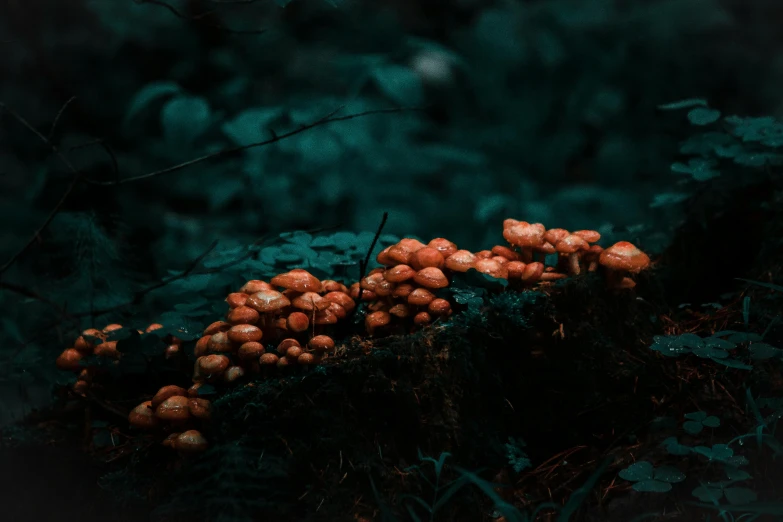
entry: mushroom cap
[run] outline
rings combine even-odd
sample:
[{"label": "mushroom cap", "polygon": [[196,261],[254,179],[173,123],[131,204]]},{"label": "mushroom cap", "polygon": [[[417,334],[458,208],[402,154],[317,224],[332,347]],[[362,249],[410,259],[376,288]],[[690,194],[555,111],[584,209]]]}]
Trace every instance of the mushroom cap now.
[{"label": "mushroom cap", "polygon": [[315,292],[307,291],[292,300],[292,305],[299,310],[312,311],[314,310],[319,311],[325,310],[329,308],[330,302]]},{"label": "mushroom cap", "polygon": [[211,412],[212,408],[209,400],[201,398],[189,398],[188,405],[189,413],[195,418],[207,420],[211,417]]},{"label": "mushroom cap", "polygon": [[407,300],[408,304],[415,306],[426,306],[435,299],[435,295],[429,290],[425,288],[416,288],[408,295]]},{"label": "mushroom cap", "polygon": [[225,300],[228,305],[232,308],[236,308],[245,304],[248,297],[248,294],[241,292],[233,292],[228,295]]},{"label": "mushroom cap", "polygon": [[106,326],[102,329],[102,333],[104,334],[108,334],[115,331],[122,329],[123,327],[121,324],[113,323]]},{"label": "mushroom cap", "polygon": [[211,335],[215,334],[219,332],[224,332],[231,328],[231,324],[227,322],[223,321],[215,321],[209,325],[204,329],[203,335]]},{"label": "mushroom cap", "polygon": [[437,289],[447,287],[449,283],[447,278],[439,268],[433,267],[427,267],[417,272],[417,273],[414,277],[414,281],[418,284],[426,288]]},{"label": "mushroom cap", "polygon": [[237,351],[237,356],[242,360],[253,360],[258,358],[265,353],[265,348],[260,342],[252,341],[250,342],[246,342],[241,345],[240,346]]},{"label": "mushroom cap", "polygon": [[279,357],[275,354],[270,353],[266,353],[261,355],[258,362],[262,365],[273,366],[277,364]]},{"label": "mushroom cap", "polygon": [[[255,342],[260,341],[263,336],[262,330],[256,326],[248,324],[240,324],[232,327],[226,334],[227,338],[234,343],[238,343]],[[211,338],[214,339],[218,334],[217,334]],[[224,352],[228,350],[220,350]]]},{"label": "mushroom cap", "polygon": [[451,311],[451,305],[449,301],[445,299],[441,298],[435,298],[428,306],[428,312],[433,315],[439,316],[443,316],[448,315]]},{"label": "mushroom cap", "polygon": [[348,293],[343,292],[339,291],[333,291],[335,292],[330,292],[324,295],[324,299],[337,304],[343,307],[347,312],[351,312],[355,307],[355,302]]},{"label": "mushroom cap", "polygon": [[336,324],[338,321],[338,316],[330,309],[332,308],[328,308],[324,310],[319,310],[314,313],[313,318],[313,324],[317,325],[321,325]]},{"label": "mushroom cap", "polygon": [[409,264],[410,256],[416,251],[426,246],[418,240],[411,238],[402,238],[399,242],[389,248],[387,253],[387,257],[396,263],[405,264]]},{"label": "mushroom cap", "polygon": [[519,260],[520,258],[517,252],[514,251],[508,247],[503,245],[496,245],[492,247],[491,252],[496,256],[501,256],[505,258],[509,261]]},{"label": "mushroom cap", "polygon": [[316,359],[314,355],[310,353],[301,353],[297,358],[297,363],[301,365],[310,365],[315,363]]},{"label": "mushroom cap", "polygon": [[331,312],[338,320],[343,319],[347,317],[348,313],[343,306],[333,302],[330,302],[330,305],[328,309],[323,312]]},{"label": "mushroom cap", "polygon": [[419,270],[429,267],[443,268],[445,259],[442,253],[434,247],[425,246],[412,253],[410,257],[410,264],[414,270]]},{"label": "mushroom cap", "polygon": [[56,360],[56,365],[59,369],[72,371],[76,371],[81,368],[79,362],[83,358],[83,354],[74,348],[66,348]]},{"label": "mushroom cap", "polygon": [[223,372],[230,365],[230,360],[227,356],[220,354],[215,354],[211,355],[203,356],[197,359],[197,364],[200,371],[203,375],[210,375]]},{"label": "mushroom cap", "polygon": [[366,316],[365,320],[365,324],[367,331],[371,333],[377,328],[388,325],[391,321],[391,317],[389,313],[384,311],[376,311]]},{"label": "mushroom cap", "polygon": [[393,316],[400,318],[404,318],[410,316],[410,310],[407,305],[402,303],[398,303],[391,307],[388,311]]},{"label": "mushroom cap", "polygon": [[304,269],[293,269],[286,273],[277,275],[270,280],[271,285],[282,287],[289,290],[294,290],[298,292],[321,292],[321,281],[316,277]]},{"label": "mushroom cap", "polygon": [[601,234],[594,230],[579,230],[571,233],[580,237],[589,243],[595,243],[601,239]]},{"label": "mushroom cap", "polygon": [[188,406],[189,397],[176,395],[170,397],[157,406],[155,410],[155,416],[161,420],[172,421],[184,421],[191,417]]},{"label": "mushroom cap", "polygon": [[521,247],[538,247],[543,245],[545,229],[543,225],[537,223],[533,224],[525,223],[521,223],[510,227],[503,230],[503,236],[510,244]]},{"label": "mushroom cap", "polygon": [[476,255],[467,250],[458,250],[446,258],[445,263],[446,268],[455,272],[466,272],[471,268],[473,268],[476,260]]},{"label": "mushroom cap", "polygon": [[168,385],[160,388],[149,402],[152,409],[155,409],[167,399],[174,396],[187,396],[187,391],[183,388],[176,385]]},{"label": "mushroom cap", "polygon": [[445,238],[433,238],[426,246],[431,247],[437,249],[445,258],[449,256],[458,251],[457,245]]},{"label": "mushroom cap", "polygon": [[274,290],[274,288],[271,284],[261,280],[249,280],[240,288],[239,292],[251,295],[258,292],[266,290]]},{"label": "mushroom cap", "polygon": [[208,342],[208,349],[213,352],[221,353],[226,352],[233,352],[234,347],[230,338],[226,332],[218,332],[211,336]]},{"label": "mushroom cap", "polygon": [[227,368],[222,375],[223,380],[228,383],[232,383],[243,377],[245,374],[245,370],[242,366],[234,365]]},{"label": "mushroom cap", "polygon": [[647,268],[650,264],[650,259],[645,253],[629,242],[621,241],[607,248],[600,254],[599,259],[600,264],[610,269],[620,271],[625,271],[633,273],[637,273]]},{"label": "mushroom cap", "polygon": [[287,320],[287,324],[289,329],[294,332],[301,332],[305,331],[309,328],[310,320],[307,314],[299,311],[295,311],[288,315]]},{"label": "mushroom cap", "polygon": [[556,243],[555,248],[559,253],[568,254],[572,254],[581,250],[585,250],[589,248],[588,242],[578,235],[572,234],[565,237]]},{"label": "mushroom cap", "polygon": [[172,445],[175,449],[184,453],[195,453],[205,451],[208,446],[207,440],[204,437],[198,430],[187,430],[187,431],[180,433],[173,442]]},{"label": "mushroom cap", "polygon": [[151,406],[151,401],[145,401],[137,406],[129,413],[128,418],[129,424],[133,427],[143,429],[151,429],[157,427],[159,424],[159,419],[155,416],[153,408]]},{"label": "mushroom cap", "polygon": [[477,259],[474,268],[479,272],[497,278],[508,279],[508,270],[499,262],[493,259]]},{"label": "mushroom cap", "polygon": [[275,290],[264,290],[252,294],[248,299],[246,305],[260,312],[264,313],[277,311],[291,304],[291,302],[282,293]]},{"label": "mushroom cap", "polygon": [[333,339],[326,335],[320,335],[312,337],[308,344],[309,347],[318,352],[325,352],[331,350],[335,347],[335,343]]},{"label": "mushroom cap", "polygon": [[[240,305],[229,310],[227,317],[227,322],[233,325],[240,324],[254,324],[259,320],[260,316],[259,312],[253,308],[244,305]],[[248,302],[246,298],[244,302]],[[239,295],[245,295],[244,293]]]},{"label": "mushroom cap", "polygon": [[544,235],[545,240],[553,245],[564,238],[570,234],[567,229],[559,228],[554,228],[546,231]]},{"label": "mushroom cap", "polygon": [[393,283],[400,283],[411,279],[416,275],[416,271],[411,266],[404,264],[399,264],[384,271],[383,278],[387,281]]}]

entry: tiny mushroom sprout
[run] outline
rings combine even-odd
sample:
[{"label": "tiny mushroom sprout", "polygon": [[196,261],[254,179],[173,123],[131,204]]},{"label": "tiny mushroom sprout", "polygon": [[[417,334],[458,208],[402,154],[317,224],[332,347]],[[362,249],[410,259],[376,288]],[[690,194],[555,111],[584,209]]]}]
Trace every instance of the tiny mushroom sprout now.
[{"label": "tiny mushroom sprout", "polygon": [[637,274],[650,266],[650,258],[642,251],[630,242],[625,241],[621,241],[601,251],[599,258],[599,263],[607,269],[607,280],[610,287],[614,289],[631,288],[636,284],[629,284],[634,281],[625,281],[628,274]]}]

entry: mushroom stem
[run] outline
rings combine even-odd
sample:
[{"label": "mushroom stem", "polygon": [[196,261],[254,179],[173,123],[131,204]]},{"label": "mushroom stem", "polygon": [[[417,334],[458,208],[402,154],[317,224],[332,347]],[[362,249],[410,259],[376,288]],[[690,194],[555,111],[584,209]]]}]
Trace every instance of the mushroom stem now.
[{"label": "mushroom stem", "polygon": [[575,253],[568,254],[568,258],[569,272],[571,275],[575,276],[579,275],[581,271],[580,266],[578,252],[573,252]]},{"label": "mushroom stem", "polygon": [[606,271],[606,278],[607,286],[611,289],[618,289],[622,288],[622,284],[625,273],[624,271],[613,270],[608,268]]}]

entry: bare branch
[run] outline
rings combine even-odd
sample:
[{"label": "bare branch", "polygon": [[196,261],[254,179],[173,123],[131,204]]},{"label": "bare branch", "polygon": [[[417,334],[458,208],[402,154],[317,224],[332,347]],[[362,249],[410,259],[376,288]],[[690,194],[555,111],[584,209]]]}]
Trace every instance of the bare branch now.
[{"label": "bare branch", "polygon": [[104,140],[99,138],[77,145],[71,146],[68,150],[68,152],[95,145],[99,145],[102,147],[109,157],[112,165],[112,169],[115,180],[119,180],[119,165],[115,154]]},{"label": "bare branch", "polygon": [[68,99],[58,112],[53,122],[47,138],[50,142],[52,140],[57,126],[63,114],[69,105],[75,100],[76,100],[76,96],[73,96],[69,99]]},{"label": "bare branch", "polygon": [[5,110],[21,124],[37,136],[39,140],[51,150],[55,155],[67,168],[73,174],[73,178],[58,202],[50,212],[45,221],[39,227],[23,247],[18,251],[4,264],[0,268],[0,275],[7,271],[40,237],[43,231],[47,228],[64,205],[66,201],[81,180],[83,175],[53,143],[45,136],[31,125],[27,120],[10,108],[4,103],[0,102],[0,111]]},{"label": "bare branch", "polygon": [[[369,264],[371,255],[386,223],[388,218],[388,212],[384,212],[381,221],[363,262],[360,263],[360,271],[359,282],[361,283],[366,274],[366,269]],[[363,291],[360,283],[359,295],[357,301],[361,302]]]},{"label": "bare branch", "polygon": [[310,129],[334,122],[345,121],[370,115],[383,114],[407,111],[422,111],[424,108],[409,107],[391,108],[371,110],[339,117],[333,116],[344,108],[342,106],[327,115],[311,123],[303,125],[297,129],[281,134],[272,133],[272,138],[258,142],[226,149],[199,157],[164,169],[137,176],[126,178],[116,181],[101,181],[85,178],[84,182],[100,186],[114,186],[143,180],[178,171],[202,162],[230,155],[253,148],[269,145],[293,136]]},{"label": "bare branch", "polygon": [[[179,12],[175,7],[161,0],[131,0],[137,4],[150,4],[159,6],[165,8],[177,17],[184,20],[199,21],[217,13],[217,10],[212,10],[201,13],[197,15],[189,16]],[[267,29],[251,30],[236,30],[228,28],[219,23],[215,24],[212,24],[212,27],[232,34],[255,35],[264,33]]]}]

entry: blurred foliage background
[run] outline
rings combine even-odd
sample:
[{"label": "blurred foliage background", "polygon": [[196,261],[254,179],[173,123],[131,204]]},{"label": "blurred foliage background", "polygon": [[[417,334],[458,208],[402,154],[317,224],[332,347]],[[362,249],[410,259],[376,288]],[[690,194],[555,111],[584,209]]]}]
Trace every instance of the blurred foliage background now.
[{"label": "blurred foliage background", "polygon": [[[498,243],[502,218],[513,217],[554,227],[599,229],[608,240],[628,239],[653,252],[662,250],[681,216],[688,187],[703,180],[693,170],[670,168],[683,154],[680,145],[693,131],[685,115],[657,110],[661,104],[699,96],[724,114],[780,116],[783,63],[779,27],[783,6],[767,0],[462,0],[361,2],[357,0],[87,0],[69,1],[4,2],[0,19],[0,100],[8,110],[0,110],[0,261],[12,260],[56,207],[57,215],[15,262],[4,269],[0,294],[2,386],[36,385],[44,402],[43,384],[58,378],[51,360],[79,328],[116,321],[152,322],[190,295],[189,314],[217,299],[239,279],[260,276],[280,258],[280,249],[236,265],[228,279],[207,274],[142,295],[138,291],[184,269],[207,250],[214,266],[269,234],[322,227],[354,233],[374,231],[384,210],[390,215],[385,234],[446,237],[473,251]],[[317,126],[267,146],[253,147],[149,177],[144,176],[215,152],[275,138],[338,111],[335,116],[361,116]],[[63,156],[84,176],[60,207],[56,206],[75,177],[62,160]],[[346,236],[355,255],[371,236]],[[345,266],[354,266],[360,255],[346,258]],[[43,134],[37,136],[24,126],[25,121]],[[20,412],[4,411],[4,421]]]}]

